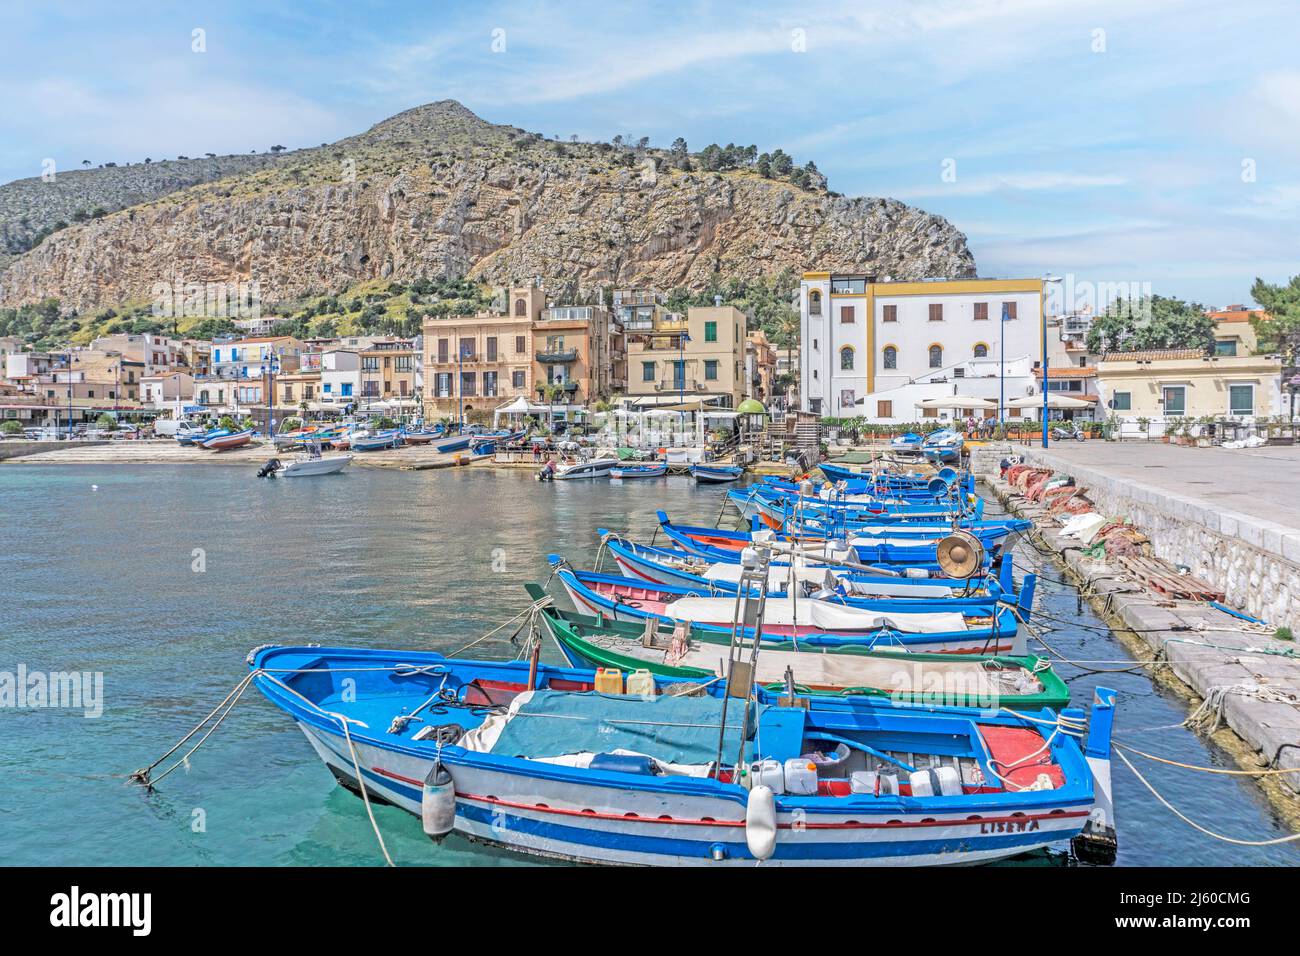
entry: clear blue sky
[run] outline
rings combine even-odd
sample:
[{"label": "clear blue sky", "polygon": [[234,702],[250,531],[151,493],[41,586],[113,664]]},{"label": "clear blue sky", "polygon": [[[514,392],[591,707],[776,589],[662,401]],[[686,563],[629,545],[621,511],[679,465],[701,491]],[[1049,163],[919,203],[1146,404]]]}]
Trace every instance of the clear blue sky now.
[{"label": "clear blue sky", "polygon": [[[680,134],[696,149],[712,141],[784,148],[800,161],[814,159],[840,193],[897,197],[946,216],[967,234],[982,275],[1069,275],[1079,281],[1150,282],[1153,291],[1219,305],[1246,300],[1255,275],[1277,282],[1300,272],[1300,18],[1296,0],[834,0],[808,3],[410,2],[63,3],[7,3],[0,15],[5,54],[0,60],[0,181],[38,174],[47,156],[66,169],[103,162],[313,145],[355,133],[402,109],[441,98],[456,98],[487,119],[554,135],[607,140],[620,133],[665,145]],[[206,52],[192,52],[194,29],[205,31]],[[504,31],[504,50],[493,52],[494,30]]]}]

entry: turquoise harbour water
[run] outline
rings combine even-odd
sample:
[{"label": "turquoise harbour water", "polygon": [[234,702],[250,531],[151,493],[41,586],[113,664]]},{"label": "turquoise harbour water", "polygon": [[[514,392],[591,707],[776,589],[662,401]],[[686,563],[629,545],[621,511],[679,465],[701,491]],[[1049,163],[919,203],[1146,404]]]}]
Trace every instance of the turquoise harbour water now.
[{"label": "turquoise harbour water", "polygon": [[[622,529],[649,541],[659,506],[683,523],[714,524],[724,493],[683,479],[537,484],[529,472],[482,469],[412,472],[356,468],[342,476],[305,480],[258,481],[249,466],[7,466],[0,467],[4,601],[0,617],[0,670],[104,672],[104,716],[48,709],[0,710],[0,863],[14,865],[376,865],[382,861],[361,802],[337,786],[297,729],[252,690],[191,761],[148,794],[125,776],[156,758],[211,710],[246,673],[245,654],[259,643],[319,643],[453,650],[482,635],[527,603],[521,584],[547,578],[546,553],[559,552],[581,567],[595,559],[597,527]],[[1121,865],[1296,865],[1300,854],[1294,847],[1241,848],[1204,837],[1169,815],[1118,761],[1114,769]],[[1252,782],[1144,763],[1138,767],[1183,811],[1206,826],[1239,838],[1264,839],[1288,833]],[[1139,673],[1107,675],[1103,682],[1120,690],[1118,732],[1136,746],[1192,764],[1234,767],[1229,757],[1183,729],[1143,730],[1181,722],[1187,707]],[[423,836],[418,819],[388,807],[375,810],[393,859],[407,865],[536,865],[533,861],[451,838],[436,848]],[[1076,625],[1054,625],[1048,641],[1074,660],[1126,658],[1116,641],[1084,629],[1099,623],[1073,589],[1045,582],[1039,590],[1042,611]],[[504,633],[475,649],[482,657],[514,657]],[[1098,676],[1072,679],[1076,701],[1088,703]],[[1046,854],[1021,862],[1061,864],[1064,854]],[[192,571],[194,549],[204,549],[206,571]]]}]

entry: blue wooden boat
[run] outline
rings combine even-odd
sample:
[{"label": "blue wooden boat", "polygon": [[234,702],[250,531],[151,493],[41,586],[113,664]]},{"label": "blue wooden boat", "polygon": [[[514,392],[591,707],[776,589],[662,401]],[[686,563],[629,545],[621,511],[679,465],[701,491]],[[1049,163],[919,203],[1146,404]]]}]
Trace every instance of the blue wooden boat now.
[{"label": "blue wooden boat", "polygon": [[[753,546],[756,533],[768,540],[774,540],[799,550],[803,555],[825,561],[833,562],[852,559],[865,564],[880,566],[901,572],[924,571],[931,575],[944,573],[938,563],[935,545],[900,546],[889,544],[876,544],[866,540],[860,542],[827,538],[823,536],[796,534],[771,530],[754,532],[732,531],[722,529],[674,525],[662,511],[659,511],[660,530],[680,547],[712,560],[737,561],[742,551]],[[989,565],[999,552],[995,545],[985,551],[985,566]]]},{"label": "blue wooden boat", "polygon": [[826,477],[832,481],[864,482],[878,489],[928,489],[932,480],[936,477],[942,478],[949,484],[958,480],[959,491],[974,492],[974,477],[969,474],[959,476],[955,469],[943,469],[936,475],[902,475],[891,472],[879,472],[861,471],[824,461],[818,467]]},{"label": "blue wooden boat", "polygon": [[448,453],[467,450],[470,446],[471,441],[474,436],[467,434],[460,434],[437,440],[432,443],[432,447],[440,453]]},{"label": "blue wooden boat", "polygon": [[[1005,553],[982,575],[968,579],[947,577],[941,572],[917,574],[921,570],[911,566],[874,564],[868,570],[805,554],[800,557],[797,578],[805,584],[823,586],[829,573],[845,592],[867,596],[911,596],[935,599],[997,593],[1002,597],[1015,591],[1012,561]],[[602,542],[624,575],[635,579],[690,587],[699,584],[692,578],[703,577],[719,589],[725,586],[720,582],[737,582],[740,576],[741,551],[729,551],[707,556],[696,551],[670,545],[648,545],[629,541],[612,532],[602,531]],[[785,588],[791,562],[779,555],[772,561],[769,588]],[[673,577],[676,568],[691,576]],[[728,588],[734,593],[734,584],[727,584]]]},{"label": "blue wooden boat", "polygon": [[[768,596],[766,603],[766,618],[761,637],[765,640],[786,639],[807,647],[859,647],[944,653],[1024,653],[1024,639],[1020,636],[1015,612],[1010,608],[959,608],[919,611],[897,606],[908,602],[894,602],[882,609],[851,607],[841,601]],[[711,632],[730,635],[734,628],[735,597],[705,588],[683,588],[574,569],[562,557],[552,554],[547,560],[578,611],[634,624],[650,620],[668,627],[681,620]],[[753,628],[738,629],[747,640],[755,637]]]},{"label": "blue wooden boat", "polygon": [[690,467],[690,473],[698,483],[728,483],[739,479],[744,474],[744,469],[738,466],[733,466],[710,464],[695,464]]},{"label": "blue wooden boat", "polygon": [[609,478],[622,479],[656,478],[666,476],[668,469],[667,463],[662,462],[655,463],[622,465],[609,470]]},{"label": "blue wooden boat", "polygon": [[831,493],[824,497],[820,494],[804,495],[757,483],[739,492],[738,500],[746,503],[741,512],[749,516],[756,514],[763,504],[798,503],[806,510],[858,513],[879,520],[924,520],[947,519],[955,516],[980,518],[984,510],[983,498],[964,494],[958,499],[903,500],[867,494],[848,496]]},{"label": "blue wooden boat", "polygon": [[232,430],[221,428],[214,428],[205,432],[184,436],[177,436],[177,441],[179,445],[186,446],[202,446],[203,442],[213,438],[223,437],[232,434]]},{"label": "blue wooden boat", "polygon": [[[1015,592],[1011,560],[1004,557],[997,576],[990,573],[976,580],[953,580],[951,584],[937,584],[931,579],[871,575],[842,566],[828,565],[792,568],[788,563],[770,567],[768,578],[769,595],[788,597],[791,578],[797,584],[796,594],[817,596],[868,609],[906,608],[916,610],[950,610],[956,608],[983,608],[989,611],[999,602],[1017,607],[1023,620],[1030,620],[1037,575],[1026,575],[1019,593]],[[614,533],[600,529],[602,543],[625,577],[637,581],[693,589],[703,593],[735,595],[739,591],[740,565],[707,562],[676,549],[661,549],[630,542]]]},{"label": "blue wooden boat", "polygon": [[595,671],[541,664],[450,660],[434,652],[312,647],[262,647],[249,654],[252,684],[299,727],[335,779],[348,789],[420,816],[425,833],[436,840],[452,832],[523,853],[587,863],[720,866],[787,865],[922,865],[984,862],[1071,840],[1079,856],[1112,863],[1116,842],[1110,780],[1110,740],[1116,692],[1097,688],[1089,721],[1081,710],[988,713],[974,708],[874,705],[865,699],[818,697],[809,708],[779,706],[776,696],[756,688],[748,701],[728,699],[722,681],[709,683],[699,697],[680,693],[680,678],[652,677],[649,692],[631,695],[596,693]]},{"label": "blue wooden boat", "polygon": [[351,444],[352,451],[367,452],[395,448],[403,444],[403,434],[401,429],[391,429],[384,431],[378,432],[373,435],[362,438],[353,438]]}]

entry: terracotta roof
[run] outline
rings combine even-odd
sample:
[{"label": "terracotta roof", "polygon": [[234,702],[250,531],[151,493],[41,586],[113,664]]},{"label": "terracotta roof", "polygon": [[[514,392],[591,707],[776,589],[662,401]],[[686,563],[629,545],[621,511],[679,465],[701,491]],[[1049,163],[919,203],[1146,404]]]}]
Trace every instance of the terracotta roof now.
[{"label": "terracotta roof", "polygon": [[1199,359],[1205,356],[1206,352],[1202,349],[1190,348],[1182,349],[1159,349],[1125,352],[1108,352],[1102,355],[1102,362],[1121,361],[1155,361],[1166,360]]},{"label": "terracotta roof", "polygon": [[1096,376],[1097,372],[1097,368],[1090,366],[1075,366],[1060,368],[1048,367],[1048,375],[1049,379],[1056,378],[1083,378]]},{"label": "terracotta roof", "polygon": [[1207,315],[1216,322],[1247,322],[1254,318],[1265,320],[1269,318],[1268,314],[1262,310],[1227,310],[1208,312]]}]

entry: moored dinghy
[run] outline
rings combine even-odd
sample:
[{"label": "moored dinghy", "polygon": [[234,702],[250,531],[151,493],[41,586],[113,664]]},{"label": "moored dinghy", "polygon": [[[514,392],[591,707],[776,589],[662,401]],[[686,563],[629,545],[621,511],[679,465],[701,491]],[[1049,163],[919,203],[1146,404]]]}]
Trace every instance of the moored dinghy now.
[{"label": "moored dinghy", "polygon": [[339,783],[422,817],[426,833],[436,840],[452,830],[517,851],[589,863],[723,866],[774,865],[918,865],[986,862],[1066,841],[1115,849],[1114,813],[1110,798],[1110,741],[1115,692],[1098,687],[1083,747],[1084,712],[990,713],[961,708],[879,707],[843,699],[819,698],[811,708],[783,707],[763,691],[731,702],[721,681],[704,688],[659,677],[630,695],[597,689],[595,672],[537,664],[450,660],[432,652],[310,647],[268,647],[249,654],[253,684],[296,722]]},{"label": "moored dinghy", "polygon": [[614,479],[633,479],[662,477],[667,474],[668,467],[666,463],[660,462],[656,463],[625,465],[610,469],[609,476]]},{"label": "moored dinghy", "polygon": [[726,483],[738,480],[744,474],[744,469],[738,466],[734,466],[711,464],[695,464],[690,467],[691,476],[699,483]]}]

